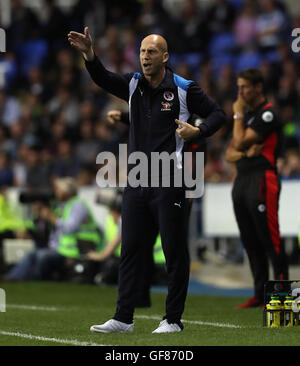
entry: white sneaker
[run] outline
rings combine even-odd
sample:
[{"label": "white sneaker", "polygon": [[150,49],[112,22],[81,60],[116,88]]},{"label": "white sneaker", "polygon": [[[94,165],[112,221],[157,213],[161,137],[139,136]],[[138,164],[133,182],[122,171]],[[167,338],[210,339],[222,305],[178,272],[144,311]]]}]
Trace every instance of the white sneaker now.
[{"label": "white sneaker", "polygon": [[165,320],[161,321],[157,329],[156,329],[151,333],[167,333],[178,332],[182,331],[181,327],[176,323],[168,323],[167,319],[163,319]]},{"label": "white sneaker", "polygon": [[124,323],[116,320],[115,319],[111,319],[104,323],[105,324],[95,325],[91,326],[90,330],[93,332],[109,333],[118,332],[132,332],[134,328],[134,322],[131,324]]}]

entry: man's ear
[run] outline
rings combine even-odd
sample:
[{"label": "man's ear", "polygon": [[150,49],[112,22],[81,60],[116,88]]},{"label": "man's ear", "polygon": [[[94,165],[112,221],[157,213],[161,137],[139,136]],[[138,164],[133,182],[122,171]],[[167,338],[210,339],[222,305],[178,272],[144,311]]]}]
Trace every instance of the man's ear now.
[{"label": "man's ear", "polygon": [[169,59],[169,55],[168,52],[165,52],[163,56],[163,62],[166,63],[167,63],[168,59]]}]

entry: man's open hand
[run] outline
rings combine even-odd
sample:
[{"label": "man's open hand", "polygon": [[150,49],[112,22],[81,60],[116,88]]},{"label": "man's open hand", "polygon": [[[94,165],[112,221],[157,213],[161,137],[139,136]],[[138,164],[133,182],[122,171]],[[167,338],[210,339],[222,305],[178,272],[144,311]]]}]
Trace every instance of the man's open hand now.
[{"label": "man's open hand", "polygon": [[68,40],[72,46],[76,48],[81,52],[82,52],[85,58],[89,61],[91,61],[94,57],[94,53],[92,47],[92,39],[88,31],[88,27],[84,27],[84,34],[73,31],[69,32],[68,36]]}]

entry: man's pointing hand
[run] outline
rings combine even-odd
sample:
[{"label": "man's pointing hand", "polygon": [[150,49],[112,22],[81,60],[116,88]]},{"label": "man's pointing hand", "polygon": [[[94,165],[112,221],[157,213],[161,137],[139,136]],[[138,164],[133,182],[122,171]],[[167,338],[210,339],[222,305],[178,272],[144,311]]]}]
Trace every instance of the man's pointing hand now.
[{"label": "man's pointing hand", "polygon": [[175,119],[176,124],[177,122],[178,127],[176,130],[177,135],[182,139],[185,141],[189,140],[199,135],[200,133],[200,132],[199,128],[193,126],[186,122],[181,121],[177,119]]}]

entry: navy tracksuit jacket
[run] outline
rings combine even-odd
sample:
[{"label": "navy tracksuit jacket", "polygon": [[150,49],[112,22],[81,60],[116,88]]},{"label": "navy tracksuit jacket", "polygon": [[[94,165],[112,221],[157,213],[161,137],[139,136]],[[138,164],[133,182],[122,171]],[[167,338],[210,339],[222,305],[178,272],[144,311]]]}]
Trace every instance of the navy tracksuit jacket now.
[{"label": "navy tracksuit jacket", "polygon": [[[126,323],[132,323],[139,278],[142,272],[143,260],[143,255],[153,243],[159,230],[161,235],[168,275],[168,293],[166,301],[166,313],[164,317],[171,323],[175,322],[182,326],[180,321],[186,297],[189,277],[189,260],[187,240],[188,228],[188,214],[189,206],[185,194],[184,188],[169,187],[145,188],[140,187],[134,188],[128,185],[124,191],[122,209],[122,246],[119,273],[119,293],[116,312],[113,318]],[[139,151],[150,157],[151,152],[161,152],[176,153],[178,169],[182,168],[182,154],[190,146],[177,136],[175,118],[188,123],[192,114],[196,114],[206,120],[199,126],[201,134],[194,142],[198,142],[216,132],[225,121],[225,115],[221,108],[204,93],[195,82],[186,80],[175,74],[167,67],[164,79],[156,89],[151,88],[144,76],[140,73],[132,73],[124,75],[118,75],[107,70],[95,55],[94,61],[86,62],[86,67],[95,83],[108,92],[128,102],[129,106],[129,146],[128,153]],[[128,171],[134,167],[129,165]]]}]

